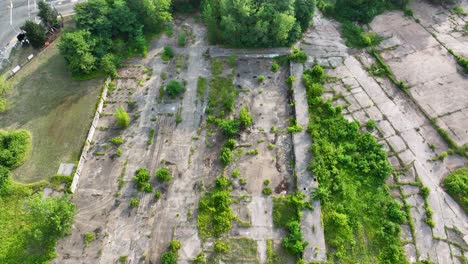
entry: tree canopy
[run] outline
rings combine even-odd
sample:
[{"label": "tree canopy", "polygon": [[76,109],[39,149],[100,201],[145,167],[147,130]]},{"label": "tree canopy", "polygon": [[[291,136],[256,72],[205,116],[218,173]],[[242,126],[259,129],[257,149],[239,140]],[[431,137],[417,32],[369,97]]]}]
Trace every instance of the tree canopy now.
[{"label": "tree canopy", "polygon": [[169,11],[171,0],[137,0],[133,1],[117,0],[112,1],[100,0],[89,0],[75,6],[76,31],[64,34],[59,44],[61,52],[69,64],[72,71],[75,75],[89,75],[99,68],[107,74],[116,75],[116,70],[123,58],[134,55],[146,55],[147,49],[146,33],[153,34],[162,30],[166,22],[170,21],[172,17]]},{"label": "tree canopy", "polygon": [[26,36],[29,41],[34,48],[38,48],[42,47],[47,39],[46,34],[44,27],[30,20],[27,20],[22,28],[26,32]]},{"label": "tree canopy", "polygon": [[43,1],[39,1],[41,2],[38,2],[38,8],[39,10],[38,15],[44,24],[49,28],[57,27],[59,26],[58,15],[57,11],[52,8],[51,5]]},{"label": "tree canopy", "polygon": [[287,46],[299,39],[302,34],[309,26],[314,10],[315,0],[277,0],[273,1],[257,0],[205,0],[202,5],[203,17],[208,28],[210,41],[240,47],[264,47]]}]

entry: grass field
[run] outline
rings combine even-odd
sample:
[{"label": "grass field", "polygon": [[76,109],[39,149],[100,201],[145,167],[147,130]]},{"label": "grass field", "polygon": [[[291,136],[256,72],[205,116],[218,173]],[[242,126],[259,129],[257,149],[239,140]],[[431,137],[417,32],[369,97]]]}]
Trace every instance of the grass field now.
[{"label": "grass field", "polygon": [[8,96],[8,110],[0,116],[0,128],[5,129],[14,129],[23,128],[31,131],[33,138],[33,146],[30,159],[14,171],[13,179],[20,182],[30,183],[49,177],[57,172],[60,163],[75,163],[78,159],[81,149],[94,113],[96,103],[103,83],[102,79],[86,81],[76,81],[72,80],[65,61],[59,54],[57,46],[53,44],[21,70],[12,80],[13,87]]}]

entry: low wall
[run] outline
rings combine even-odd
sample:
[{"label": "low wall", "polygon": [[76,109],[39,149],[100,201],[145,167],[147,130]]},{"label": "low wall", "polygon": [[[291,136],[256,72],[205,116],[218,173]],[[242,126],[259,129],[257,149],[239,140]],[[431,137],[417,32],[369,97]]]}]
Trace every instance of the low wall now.
[{"label": "low wall", "polygon": [[104,101],[106,100],[109,83],[111,82],[110,76],[105,82],[98,104],[96,111],[85,142],[83,147],[79,161],[77,165],[71,186],[71,192],[74,193],[77,187],[80,176],[91,144],[97,125],[99,121],[100,115],[103,109]]}]

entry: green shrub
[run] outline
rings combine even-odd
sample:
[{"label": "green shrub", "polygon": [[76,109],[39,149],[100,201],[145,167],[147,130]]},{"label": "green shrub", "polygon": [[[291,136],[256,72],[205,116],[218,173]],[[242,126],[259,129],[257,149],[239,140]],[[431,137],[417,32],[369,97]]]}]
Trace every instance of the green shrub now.
[{"label": "green shrub", "polygon": [[464,9],[460,6],[456,6],[451,10],[453,14],[456,14],[462,16],[466,16],[468,13],[464,11]]},{"label": "green shrub", "polygon": [[166,87],[166,93],[172,98],[174,98],[184,93],[185,92],[185,88],[180,82],[173,80],[171,80]]},{"label": "green shrub", "polygon": [[169,245],[169,249],[173,252],[177,252],[181,247],[181,242],[178,240],[172,240]]},{"label": "green shrub", "polygon": [[220,159],[223,165],[223,166],[227,166],[231,163],[232,159],[232,150],[229,148],[225,147],[221,149]]},{"label": "green shrub", "polygon": [[269,187],[264,187],[262,191],[262,194],[266,196],[268,196],[272,194],[273,192],[271,188]]},{"label": "green shrub", "polygon": [[373,131],[377,126],[375,120],[370,119],[370,121],[369,119],[366,125],[367,130],[369,131]]},{"label": "green shrub", "polygon": [[413,10],[411,9],[405,8],[403,11],[405,16],[410,17],[414,16],[413,15]]},{"label": "green shrub", "polygon": [[261,83],[265,80],[265,76],[263,75],[259,75],[258,78],[258,82]]},{"label": "green shrub", "polygon": [[230,137],[236,136],[239,132],[240,128],[240,121],[236,119],[226,119],[228,120],[223,120],[218,123],[218,125],[221,129],[223,133],[225,136]]},{"label": "green shrub", "polygon": [[[150,178],[150,174],[148,170],[145,168],[140,168],[135,172],[135,176],[133,178],[136,183],[136,186],[138,190],[147,192],[151,186],[148,182]],[[149,184],[149,188],[148,186]]]},{"label": "green shrub", "polygon": [[239,120],[241,128],[246,128],[252,125],[253,121],[253,118],[248,109],[249,108],[241,107],[239,115]]},{"label": "green shrub", "polygon": [[84,243],[86,248],[87,247],[89,243],[93,242],[96,238],[96,234],[93,232],[86,232],[83,237],[84,239]]},{"label": "green shrub", "polygon": [[130,123],[130,118],[128,114],[122,106],[118,108],[115,111],[114,115],[116,119],[116,123],[117,127],[122,129],[128,127]]},{"label": "green shrub", "polygon": [[155,132],[155,130],[153,129],[151,129],[149,134],[148,137],[147,145],[151,145],[152,143]]},{"label": "green shrub", "polygon": [[100,63],[100,67],[103,72],[113,78],[117,77],[118,74],[117,73],[116,60],[114,56],[114,55],[109,53],[102,57]]},{"label": "green shrub", "polygon": [[115,137],[110,140],[110,141],[113,145],[117,146],[121,146],[119,145],[123,144],[123,139],[120,137]]},{"label": "green shrub", "polygon": [[154,197],[156,200],[160,199],[160,198],[162,194],[160,190],[156,190],[154,196]]},{"label": "green shrub", "polygon": [[270,184],[270,180],[268,179],[267,179],[263,181],[263,185],[266,186],[268,186]]},{"label": "green shrub", "polygon": [[230,138],[230,139],[227,140],[224,145],[225,148],[230,148],[228,149],[234,150],[235,147],[237,143],[235,139]]},{"label": "green shrub", "polygon": [[464,167],[451,172],[443,181],[443,186],[448,193],[457,201],[466,212],[468,212],[468,167]]},{"label": "green shrub", "polygon": [[249,150],[245,153],[248,155],[258,155],[259,152],[257,148],[255,149]]},{"label": "green shrub", "polygon": [[0,165],[11,169],[15,168],[19,166],[27,160],[30,154],[32,143],[32,138],[30,132],[26,130],[22,130],[8,131],[0,130]]},{"label": "green shrub", "polygon": [[296,123],[297,124],[294,124],[288,127],[288,129],[287,129],[289,133],[298,133],[302,131],[303,129],[304,128],[300,125]]},{"label": "green shrub", "polygon": [[174,56],[174,52],[172,48],[168,46],[166,46],[163,48],[162,59],[162,60],[166,62],[173,58]]},{"label": "green shrub", "polygon": [[186,44],[186,35],[185,31],[181,33],[178,37],[178,45],[182,47],[184,47]]},{"label": "green shrub", "polygon": [[230,252],[230,247],[229,243],[224,241],[218,241],[220,240],[216,241],[215,240],[214,247],[215,252],[222,253],[226,254]]},{"label": "green shrub", "polygon": [[206,259],[204,254],[203,251],[199,253],[193,260],[194,263],[206,263]]},{"label": "green shrub", "polygon": [[292,53],[288,56],[289,60],[293,61],[294,62],[305,63],[307,60],[307,54],[303,51],[301,50],[297,47],[293,47],[292,49]]},{"label": "green shrub", "polygon": [[171,171],[169,169],[165,168],[160,168],[155,172],[155,176],[159,181],[164,182],[168,182],[172,180],[172,178]]},{"label": "green shrub", "polygon": [[240,175],[240,170],[241,169],[237,168],[233,170],[232,173],[232,177],[234,178],[238,178]]},{"label": "green shrub", "polygon": [[139,200],[136,198],[134,197],[130,199],[130,207],[133,208],[138,207],[139,205]]},{"label": "green shrub", "polygon": [[177,253],[171,252],[173,251],[167,251],[169,252],[164,252],[161,256],[161,263],[164,264],[177,264],[177,257],[178,259]]},{"label": "green shrub", "polygon": [[120,256],[119,258],[119,262],[122,264],[126,264],[128,257],[129,256]]},{"label": "green shrub", "polygon": [[283,246],[287,251],[296,256],[302,256],[303,253],[305,248],[308,244],[306,241],[304,241],[302,232],[300,228],[300,223],[297,221],[292,221],[287,224],[287,228],[289,232],[289,235],[284,238],[283,237],[282,244]]},{"label": "green shrub", "polygon": [[203,195],[200,199],[198,208],[197,225],[200,237],[204,239],[211,237],[218,237],[232,228],[232,222],[235,218],[231,208],[232,201],[230,197],[231,193],[230,183],[228,179],[224,177],[218,177],[216,183],[215,187]]},{"label": "green shrub", "polygon": [[279,64],[275,63],[272,63],[271,67],[271,71],[275,73],[279,70],[280,67]]},{"label": "green shrub", "polygon": [[421,187],[420,194],[424,197],[422,198],[427,199],[429,195],[430,191],[430,189],[426,186],[422,186],[424,187]]},{"label": "green shrub", "polygon": [[363,48],[377,46],[382,40],[382,38],[376,34],[371,32],[367,33],[359,26],[349,21],[342,22],[342,35],[346,40],[345,44],[350,47],[355,48]]}]

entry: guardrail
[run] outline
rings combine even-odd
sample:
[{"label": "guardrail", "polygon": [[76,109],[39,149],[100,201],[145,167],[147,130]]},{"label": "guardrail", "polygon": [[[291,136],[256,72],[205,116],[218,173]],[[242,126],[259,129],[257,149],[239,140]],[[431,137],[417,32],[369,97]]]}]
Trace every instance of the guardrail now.
[{"label": "guardrail", "polygon": [[77,187],[80,176],[91,144],[98,122],[100,118],[100,115],[103,109],[104,101],[106,100],[107,96],[108,87],[111,81],[111,77],[108,77],[104,85],[96,110],[93,120],[91,125],[85,142],[82,150],[81,155],[74,174],[72,183],[70,189],[73,194]]}]

